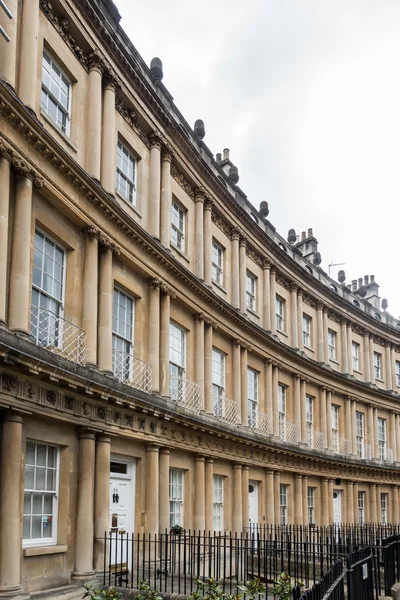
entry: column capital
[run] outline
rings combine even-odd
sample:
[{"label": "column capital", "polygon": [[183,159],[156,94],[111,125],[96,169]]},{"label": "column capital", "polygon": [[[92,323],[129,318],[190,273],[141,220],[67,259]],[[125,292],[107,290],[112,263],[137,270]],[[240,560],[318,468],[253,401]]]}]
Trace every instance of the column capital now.
[{"label": "column capital", "polygon": [[205,461],[205,456],[201,454],[196,454],[194,458],[195,458],[195,462],[204,463]]},{"label": "column capital", "polygon": [[233,463],[232,466],[233,469],[236,470],[242,470],[242,464],[240,463]]},{"label": "column capital", "polygon": [[82,232],[85,236],[94,238],[99,239],[100,235],[100,232],[94,225],[90,224],[82,228]]},{"label": "column capital", "polygon": [[270,274],[275,276],[277,272],[277,270],[276,266],[272,263],[270,271],[272,273]]},{"label": "column capital", "polygon": [[348,323],[348,319],[345,317],[341,317],[340,321],[341,323],[341,325],[347,325]]},{"label": "column capital", "polygon": [[162,282],[160,286],[160,290],[164,293],[164,295],[168,296],[174,299],[176,298],[176,293],[169,285],[164,282]]},{"label": "column capital", "polygon": [[239,241],[241,236],[241,229],[237,227],[233,227],[231,231],[231,236],[230,236],[232,241]]},{"label": "column capital", "polygon": [[298,292],[299,288],[299,286],[295,283],[291,283],[290,286],[290,291],[293,292]]},{"label": "column capital", "polygon": [[207,210],[211,212],[213,208],[215,205],[215,203],[211,196],[212,195],[208,195],[205,200],[204,209],[205,210]]},{"label": "column capital", "polygon": [[195,203],[200,202],[202,202],[203,203],[208,194],[206,190],[203,186],[201,186],[197,188],[194,193],[194,199]]},{"label": "column capital", "polygon": [[164,142],[162,146],[162,161],[171,163],[173,158],[175,154],[173,149],[171,145],[167,142]]},{"label": "column capital", "polygon": [[17,410],[11,409],[3,413],[3,422],[10,422],[23,423],[23,413]]},{"label": "column capital", "polygon": [[297,479],[302,480],[303,476],[300,474],[295,474],[295,479]]},{"label": "column capital", "polygon": [[14,153],[13,153],[12,149],[5,144],[1,139],[0,141],[0,156],[6,159],[11,163],[13,158]]},{"label": "column capital", "polygon": [[96,439],[96,431],[88,428],[82,427],[81,426],[78,430],[78,437],[80,440],[83,439],[87,439],[95,441]]},{"label": "column capital", "polygon": [[205,316],[204,323],[212,327],[213,329],[217,329],[218,328],[218,324],[213,320],[209,317],[207,316]]},{"label": "column capital", "polygon": [[248,243],[248,237],[242,234],[240,237],[240,247],[242,247],[246,248]]},{"label": "column capital", "polygon": [[104,72],[103,79],[104,89],[109,89],[115,93],[117,89],[122,87],[122,83],[117,75],[110,65],[104,65]]},{"label": "column capital", "polygon": [[98,48],[95,48],[87,57],[89,72],[95,70],[102,74],[105,67],[105,63],[104,62],[103,57]]},{"label": "column capital", "polygon": [[323,302],[319,301],[317,301],[317,310],[322,310],[324,309],[324,305]]},{"label": "column capital", "polygon": [[214,459],[211,457],[205,457],[205,462],[209,464],[213,464],[214,463]]},{"label": "column capital", "polygon": [[145,444],[145,449],[146,453],[150,453],[154,452],[155,453],[159,453],[160,447],[158,444],[152,443],[147,443],[149,444]]},{"label": "column capital", "polygon": [[242,471],[249,471],[249,465],[245,464],[243,465],[242,466]]},{"label": "column capital", "polygon": [[116,256],[120,255],[120,250],[118,246],[114,243],[107,237],[100,233],[99,238],[99,248],[100,252],[110,252]]},{"label": "column capital", "polygon": [[161,447],[159,451],[161,455],[170,455],[170,449],[167,447]]},{"label": "column capital", "polygon": [[267,365],[271,365],[272,367],[272,359],[268,357],[269,358],[265,358],[264,360],[264,364]]},{"label": "column capital", "polygon": [[157,148],[161,151],[164,141],[162,134],[158,130],[154,130],[149,136],[150,145],[151,149],[153,148]]},{"label": "column capital", "polygon": [[273,264],[271,260],[266,258],[262,260],[262,269],[265,270],[270,270]]},{"label": "column capital", "polygon": [[102,434],[96,434],[96,442],[102,443],[111,444],[111,439],[109,435],[105,433],[100,433]]}]

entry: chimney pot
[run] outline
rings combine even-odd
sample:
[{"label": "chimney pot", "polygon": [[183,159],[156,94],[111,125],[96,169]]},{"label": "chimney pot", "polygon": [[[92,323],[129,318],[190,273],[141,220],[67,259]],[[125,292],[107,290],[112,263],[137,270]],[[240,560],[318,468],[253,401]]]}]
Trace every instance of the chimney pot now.
[{"label": "chimney pot", "polygon": [[217,153],[216,156],[216,162],[219,163],[222,161],[222,157],[221,153]]},{"label": "chimney pot", "polygon": [[370,278],[371,283],[374,283],[375,281],[375,276],[373,275],[371,275]]},{"label": "chimney pot", "polygon": [[223,151],[223,160],[229,159],[229,149],[227,148],[226,147]]},{"label": "chimney pot", "polygon": [[366,275],[364,277],[364,284],[367,285],[369,284],[369,277],[370,276]]},{"label": "chimney pot", "polygon": [[358,281],[358,286],[360,289],[363,285],[363,278],[359,278]]},{"label": "chimney pot", "polygon": [[309,228],[308,231],[308,237],[312,237],[313,236],[313,232],[312,228]]},{"label": "chimney pot", "polygon": [[357,281],[355,278],[354,280],[352,280],[351,285],[351,289],[354,293],[357,289]]},{"label": "chimney pot", "polygon": [[303,242],[306,238],[306,233],[304,230],[301,235],[301,239]]}]

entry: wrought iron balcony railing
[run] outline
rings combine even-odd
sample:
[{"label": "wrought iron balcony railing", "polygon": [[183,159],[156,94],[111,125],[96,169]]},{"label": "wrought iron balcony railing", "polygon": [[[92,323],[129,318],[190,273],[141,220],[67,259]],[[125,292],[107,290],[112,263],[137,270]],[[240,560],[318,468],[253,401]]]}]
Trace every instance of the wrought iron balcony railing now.
[{"label": "wrought iron balcony railing", "polygon": [[293,444],[298,444],[300,440],[299,427],[295,424],[289,422],[285,420],[280,420],[279,425],[279,437],[284,441]]},{"label": "wrought iron balcony railing", "polygon": [[343,455],[350,455],[351,453],[350,441],[346,439],[338,437],[333,437],[332,440],[332,448],[333,452]]},{"label": "wrought iron balcony railing", "polygon": [[240,423],[240,415],[238,403],[234,401],[226,399],[224,395],[213,395],[213,413],[216,418],[222,422],[236,425]]},{"label": "wrought iron balcony railing", "polygon": [[37,345],[76,363],[82,365],[86,365],[86,332],[50,310],[34,306],[31,306],[30,313],[30,337]]},{"label": "wrought iron balcony railing", "polygon": [[248,424],[249,428],[262,435],[267,436],[272,435],[272,423],[269,415],[262,413],[258,411],[250,411],[248,417]]},{"label": "wrought iron balcony railing", "polygon": [[152,366],[149,364],[128,353],[114,349],[113,350],[113,372],[115,377],[121,382],[143,391],[150,394],[152,390]]},{"label": "wrought iron balcony railing", "polygon": [[321,432],[313,430],[309,431],[307,431],[307,441],[308,445],[312,448],[320,451],[324,451],[326,449],[325,445],[324,434]]},{"label": "wrought iron balcony railing", "polygon": [[201,408],[200,404],[201,400],[200,391],[200,386],[197,384],[184,378],[175,376],[170,376],[170,396],[177,404],[188,408],[198,412]]}]

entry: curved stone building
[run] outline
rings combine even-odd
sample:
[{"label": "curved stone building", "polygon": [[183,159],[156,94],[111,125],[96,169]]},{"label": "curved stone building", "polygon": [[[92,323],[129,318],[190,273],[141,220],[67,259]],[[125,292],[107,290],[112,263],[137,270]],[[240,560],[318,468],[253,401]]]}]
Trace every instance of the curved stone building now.
[{"label": "curved stone building", "polygon": [[0,402],[2,420],[0,468],[0,596],[27,594],[89,577],[104,566],[101,538],[106,530],[157,533],[177,524],[188,528],[242,532],[252,523],[399,522],[400,450],[400,324],[381,305],[373,275],[348,284],[333,281],[322,269],[314,231],[282,237],[268,220],[268,206],[255,209],[238,185],[239,174],[226,149],[215,157],[205,143],[205,124],[198,119],[193,130],[180,113],[164,84],[161,60],[154,59],[149,69],[121,28],[116,6],[109,0],[8,0],[13,21],[0,10],[0,21],[11,41],[0,40]]}]

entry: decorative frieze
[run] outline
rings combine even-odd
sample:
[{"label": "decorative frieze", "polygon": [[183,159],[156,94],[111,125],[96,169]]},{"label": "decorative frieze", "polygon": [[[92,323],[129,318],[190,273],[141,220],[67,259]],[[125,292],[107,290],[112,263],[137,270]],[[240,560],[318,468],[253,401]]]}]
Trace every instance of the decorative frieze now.
[{"label": "decorative frieze", "polygon": [[172,176],[177,182],[180,186],[190,197],[194,199],[195,192],[193,186],[188,182],[183,174],[178,171],[177,167],[173,164],[171,166],[171,174]]}]

